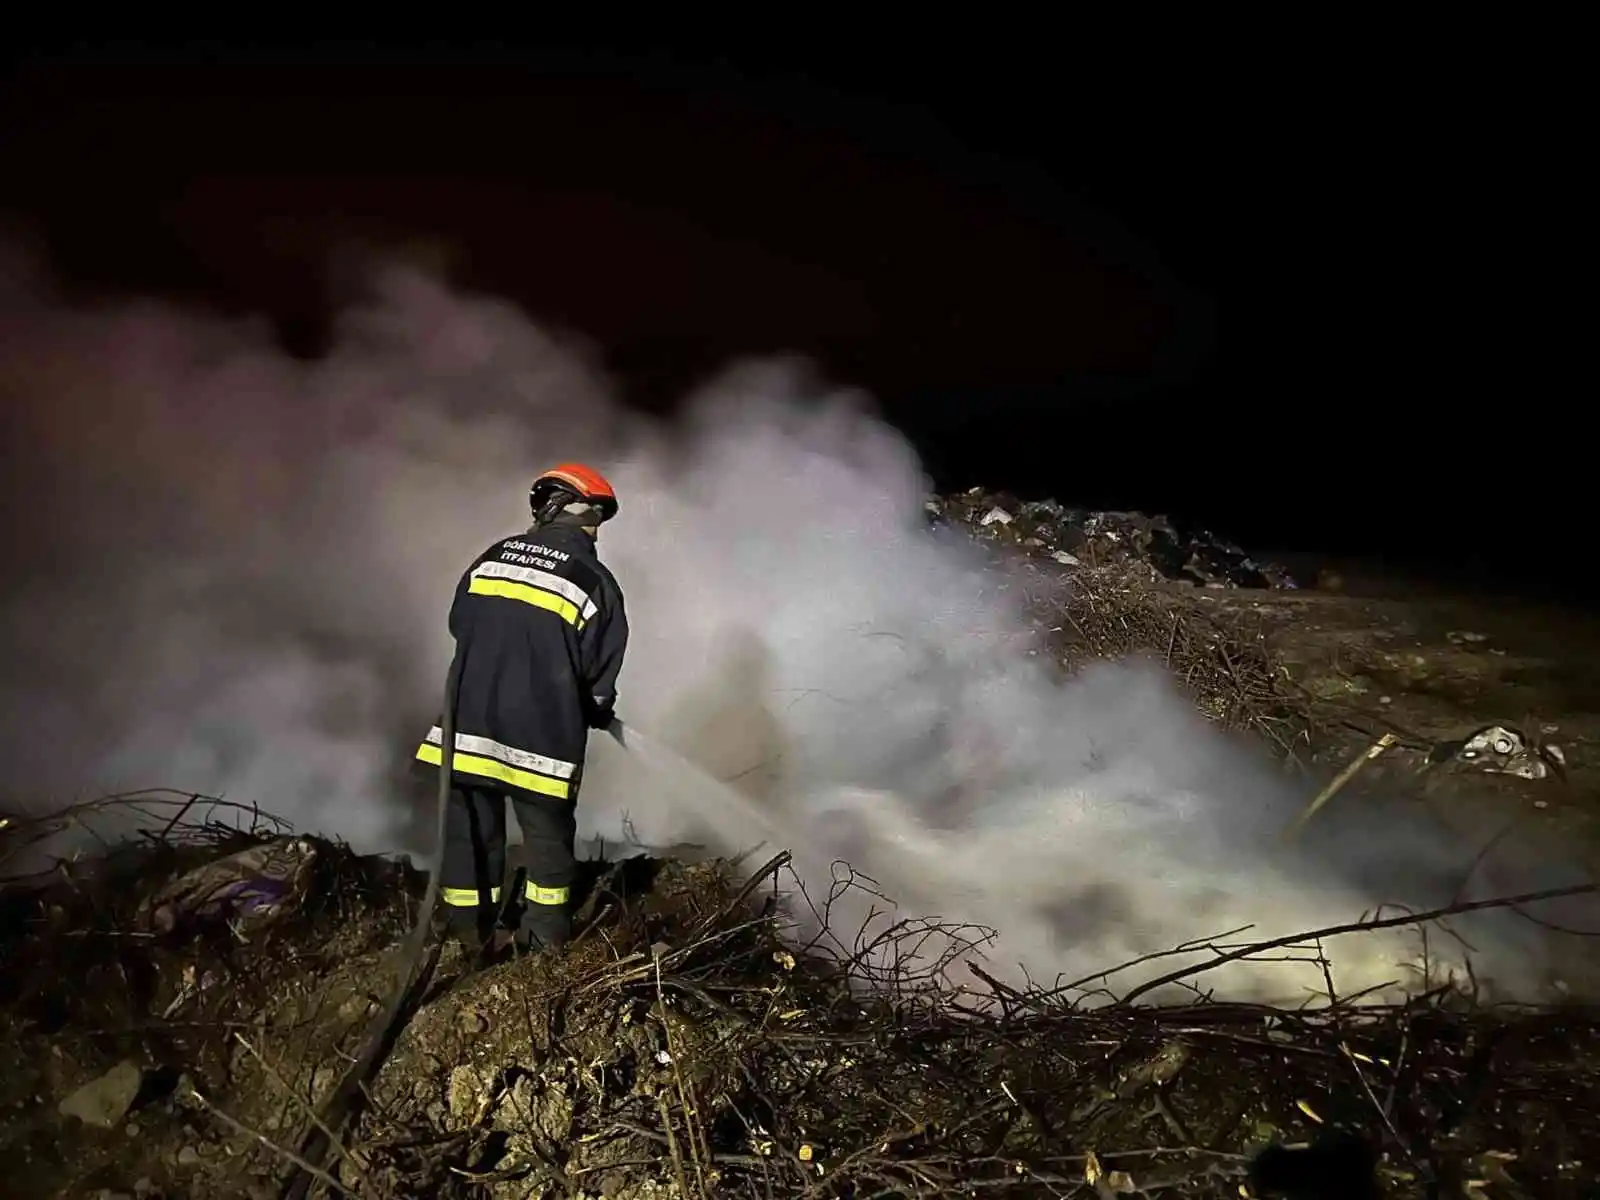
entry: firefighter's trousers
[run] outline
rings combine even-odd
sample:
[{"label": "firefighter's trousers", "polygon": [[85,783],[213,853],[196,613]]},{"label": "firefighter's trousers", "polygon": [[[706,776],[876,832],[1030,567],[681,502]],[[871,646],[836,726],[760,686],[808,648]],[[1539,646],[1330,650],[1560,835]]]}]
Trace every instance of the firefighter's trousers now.
[{"label": "firefighter's trousers", "polygon": [[505,906],[514,912],[520,905],[519,940],[533,948],[564,943],[570,932],[570,892],[575,876],[575,807],[572,800],[524,795],[470,784],[453,788],[446,819],[440,893],[449,926],[457,932],[487,937],[501,908],[506,864],[506,804],[510,798],[523,835],[527,877],[523,896]]}]

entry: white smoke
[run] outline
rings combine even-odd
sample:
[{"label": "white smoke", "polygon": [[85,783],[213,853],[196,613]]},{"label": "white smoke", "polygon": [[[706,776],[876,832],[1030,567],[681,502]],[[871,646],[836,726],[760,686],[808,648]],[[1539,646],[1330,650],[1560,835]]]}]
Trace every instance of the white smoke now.
[{"label": "white smoke", "polygon": [[[999,581],[958,544],[923,528],[924,479],[913,451],[856,396],[827,388],[791,362],[735,367],[670,426],[625,413],[593,359],[495,300],[458,295],[406,268],[383,273],[317,363],[283,357],[263,326],[207,318],[150,303],[72,310],[23,269],[5,271],[0,387],[10,425],[3,693],[6,791],[36,811],[96,793],[159,785],[227,795],[368,849],[420,849],[405,764],[434,712],[449,651],[444,617],[458,573],[481,547],[524,526],[529,478],[552,460],[592,459],[614,478],[623,504],[601,547],[626,592],[634,635],[619,690],[625,721],[648,737],[631,756],[597,741],[580,809],[585,832],[741,850],[761,841],[794,849],[808,880],[823,884],[831,858],[847,858],[913,911],[996,926],[992,972],[1076,975],[1252,922],[1256,938],[1352,919],[1381,902],[1432,903],[1467,856],[1389,829],[1383,862],[1356,837],[1329,835],[1291,863],[1272,841],[1299,803],[1268,765],[1209,728],[1160,674],[1107,665],[1060,685]],[[1549,972],[1530,925],[1477,924],[1480,971],[1533,987]],[[1409,978],[1410,935],[1350,939],[1332,949],[1344,989]],[[1207,985],[1238,996],[1296,997],[1321,986],[1320,969],[1271,963],[1210,974]],[[730,789],[700,787],[651,747],[672,746]]]}]

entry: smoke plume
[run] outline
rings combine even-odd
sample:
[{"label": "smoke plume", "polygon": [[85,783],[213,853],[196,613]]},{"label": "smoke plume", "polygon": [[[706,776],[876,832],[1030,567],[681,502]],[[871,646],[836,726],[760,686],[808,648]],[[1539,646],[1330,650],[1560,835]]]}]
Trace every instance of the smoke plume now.
[{"label": "smoke plume", "polygon": [[[623,410],[596,357],[492,298],[460,295],[405,267],[381,272],[340,320],[331,351],[314,363],[283,356],[264,324],[225,321],[151,302],[70,307],[21,259],[2,274],[0,368],[8,445],[3,695],[7,799],[39,811],[105,792],[160,785],[230,796],[370,850],[426,851],[405,764],[434,714],[450,648],[444,617],[458,573],[482,547],[525,526],[528,481],[553,460],[590,459],[612,476],[623,503],[600,548],[625,589],[634,636],[619,690],[624,721],[641,736],[632,754],[597,740],[580,808],[584,832],[660,845],[793,848],[807,882],[823,889],[835,858],[870,874],[909,911],[998,927],[991,972],[1077,975],[1250,923],[1259,938],[1353,918],[1385,901],[1425,905],[1447,899],[1469,854],[1390,821],[1376,840],[1330,815],[1309,854],[1290,857],[1274,840],[1301,801],[1265,761],[1208,727],[1160,672],[1110,664],[1060,683],[1004,588],[959,541],[923,527],[924,480],[914,452],[857,397],[785,361],[734,365],[670,423]],[[1480,973],[1527,990],[1548,981],[1553,961],[1526,922],[1481,920],[1472,926]],[[1343,989],[1404,982],[1415,939],[1400,933],[1330,946]],[[1205,977],[1224,994],[1297,998],[1322,986],[1320,969],[1279,963],[1240,966]]]}]

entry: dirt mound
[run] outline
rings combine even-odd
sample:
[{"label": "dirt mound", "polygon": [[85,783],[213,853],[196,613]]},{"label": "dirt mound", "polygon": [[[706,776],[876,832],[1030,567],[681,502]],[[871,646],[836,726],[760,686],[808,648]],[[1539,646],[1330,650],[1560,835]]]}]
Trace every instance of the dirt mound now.
[{"label": "dirt mound", "polygon": [[[98,1187],[141,1196],[246,1195],[250,1183],[204,1098],[237,1096],[254,1047],[268,1030],[286,1030],[294,1059],[283,1068],[310,1088],[326,1086],[341,1052],[384,992],[387,955],[410,921],[408,898],[422,882],[401,863],[355,855],[346,847],[316,838],[290,838],[276,822],[220,801],[152,793],[97,801],[36,822],[13,816],[0,830],[0,858],[13,863],[39,841],[66,831],[141,826],[144,832],[89,853],[80,850],[37,875],[7,879],[0,889],[0,936],[6,968],[0,979],[0,1138],[7,1150],[8,1195],[93,1195]],[[232,855],[258,856],[276,847],[291,848],[299,873],[276,911],[262,905],[260,894],[204,897],[173,884],[202,877]],[[73,1117],[72,1108],[102,1103],[99,1122]],[[119,1096],[115,1081],[136,1069],[133,1090]],[[222,1191],[202,1182],[220,1170],[229,1182]]]},{"label": "dirt mound", "polygon": [[[1399,1007],[1365,1008],[1356,997],[1290,1013],[1196,1001],[1182,1008],[1080,1002],[1095,982],[1022,994],[949,957],[925,958],[930,940],[982,949],[984,933],[889,922],[858,934],[791,919],[807,901],[781,859],[760,869],[633,859],[595,868],[569,949],[477,970],[448,950],[311,1191],[369,1197],[1065,1195],[1069,1193],[1238,1196],[1252,1173],[1355,1171],[1371,1158],[1392,1195],[1458,1194],[1468,1180],[1491,1180],[1484,1194],[1590,1195],[1599,1175],[1583,1149],[1600,1139],[1600,1015],[1585,1009],[1535,1012],[1480,1009],[1458,991],[1439,991]],[[295,1155],[389,990],[419,879],[404,866],[277,830],[174,822],[163,831],[0,890],[6,972],[0,993],[1,1131],[12,1196],[276,1197],[296,1170]],[[308,862],[285,889],[258,886],[293,842]],[[238,863],[257,873],[241,889]]]}]

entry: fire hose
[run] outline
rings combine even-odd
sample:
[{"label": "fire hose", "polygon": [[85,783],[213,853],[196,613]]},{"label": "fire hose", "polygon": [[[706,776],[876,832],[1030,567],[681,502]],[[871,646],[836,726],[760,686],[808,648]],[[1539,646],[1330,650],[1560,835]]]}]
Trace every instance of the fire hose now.
[{"label": "fire hose", "polygon": [[283,1200],[304,1200],[316,1172],[320,1172],[329,1153],[353,1109],[361,1087],[391,1043],[406,1002],[431,975],[431,968],[417,974],[427,943],[432,913],[438,898],[443,861],[447,814],[453,782],[452,766],[461,654],[458,649],[453,655],[447,675],[441,719],[441,756],[439,765],[435,841],[428,882],[412,928],[401,950],[398,973],[390,999],[369,1025],[362,1048],[324,1105],[299,1149],[299,1162],[281,1192]]}]

